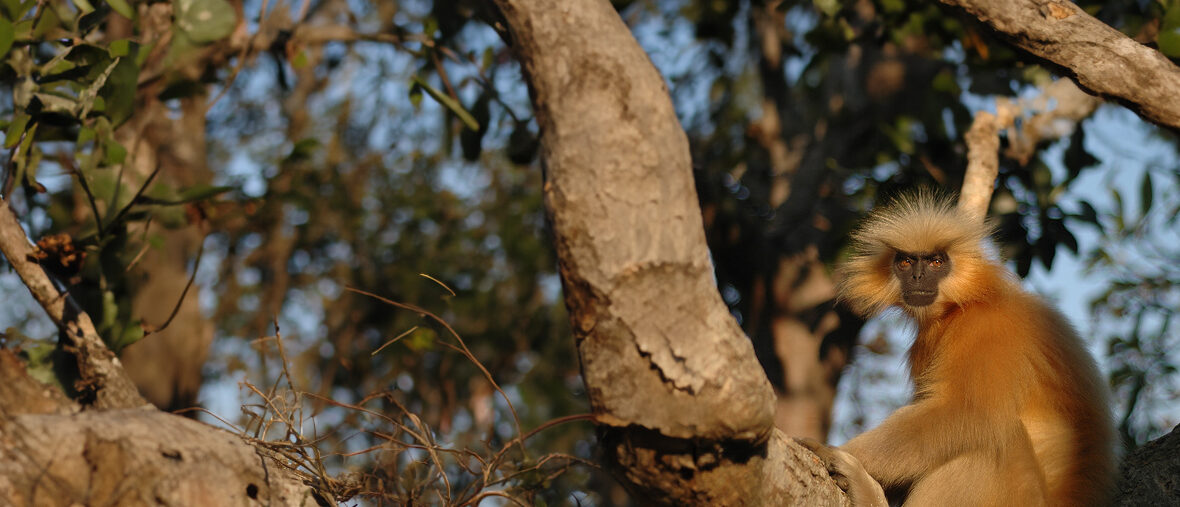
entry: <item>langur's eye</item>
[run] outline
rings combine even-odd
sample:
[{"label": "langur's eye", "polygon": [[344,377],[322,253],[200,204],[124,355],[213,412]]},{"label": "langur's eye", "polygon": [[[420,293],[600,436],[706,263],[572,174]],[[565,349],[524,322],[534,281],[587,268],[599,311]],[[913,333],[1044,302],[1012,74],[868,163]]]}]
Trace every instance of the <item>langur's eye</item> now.
[{"label": "langur's eye", "polygon": [[905,258],[907,259],[902,259],[897,262],[898,267],[904,269],[908,268],[912,266],[913,262],[911,259]]},{"label": "langur's eye", "polygon": [[935,268],[940,267],[943,265],[943,260],[940,258],[936,257],[930,261],[930,265]]}]

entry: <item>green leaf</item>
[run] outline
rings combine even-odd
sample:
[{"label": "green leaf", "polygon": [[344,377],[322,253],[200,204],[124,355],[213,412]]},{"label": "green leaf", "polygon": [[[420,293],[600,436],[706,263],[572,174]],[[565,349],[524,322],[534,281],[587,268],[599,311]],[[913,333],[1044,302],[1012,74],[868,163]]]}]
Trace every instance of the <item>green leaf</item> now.
[{"label": "green leaf", "polygon": [[135,18],[135,11],[126,0],[107,0],[107,4],[116,12],[127,19],[134,20]]},{"label": "green leaf", "polygon": [[1162,31],[1157,35],[1157,42],[1160,52],[1169,57],[1180,57],[1180,31],[1173,29],[1172,30]]},{"label": "green leaf", "polygon": [[145,336],[145,332],[141,322],[137,320],[120,329],[114,334],[110,347],[116,354],[128,346],[137,342]]},{"label": "green leaf", "polygon": [[108,52],[112,58],[117,58],[130,55],[134,47],[133,42],[128,39],[119,39],[119,40],[112,41],[108,47]]},{"label": "green leaf", "polygon": [[1115,232],[1123,232],[1126,226],[1124,217],[1125,215],[1125,209],[1122,196],[1118,189],[1111,187],[1111,195],[1114,202],[1114,217],[1116,224]]},{"label": "green leaf", "polygon": [[494,65],[495,61],[495,51],[493,51],[492,47],[488,47],[483,51],[481,59],[481,68],[486,69],[490,69]]},{"label": "green leaf", "polygon": [[904,11],[907,3],[903,0],[882,0],[881,3],[883,10],[887,13],[896,13]]},{"label": "green leaf", "polygon": [[291,163],[309,160],[316,150],[321,147],[321,143],[316,138],[305,138],[296,142],[288,156],[284,160],[285,163]]},{"label": "green leaf", "polygon": [[507,153],[509,158],[513,163],[521,165],[531,163],[534,159],[539,147],[539,143],[537,139],[529,129],[527,121],[518,121],[510,135],[507,148]]},{"label": "green leaf", "polygon": [[40,16],[25,20],[16,23],[17,33],[17,40],[43,39],[46,34],[52,30],[62,25],[62,21],[58,13],[57,9],[45,9],[40,11]]},{"label": "green leaf", "polygon": [[125,55],[118,58],[117,63],[106,78],[106,82],[99,92],[99,97],[104,103],[103,112],[114,126],[122,125],[134,112],[140,67],[136,62],[140,49],[137,44],[129,43],[127,48],[123,50]]},{"label": "green leaf", "polygon": [[411,86],[409,92],[409,99],[412,106],[416,110],[419,108],[422,101],[423,95],[422,87],[415,81]]},{"label": "green leaf", "polygon": [[29,376],[42,383],[64,389],[57,374],[54,363],[56,346],[48,343],[39,343],[32,346],[22,347],[20,353],[26,364],[26,370]]},{"label": "green leaf", "polygon": [[1084,200],[1078,202],[1082,208],[1081,212],[1077,216],[1077,218],[1086,222],[1093,224],[1098,225],[1097,212],[1089,202]]},{"label": "green leaf", "polygon": [[19,0],[0,0],[0,17],[10,20],[14,20],[22,18],[24,13],[20,11],[20,4]]},{"label": "green leaf", "polygon": [[959,87],[954,75],[950,70],[945,69],[934,76],[931,85],[933,90],[944,93],[959,93]]},{"label": "green leaf", "polygon": [[104,155],[102,163],[103,166],[112,166],[122,164],[126,158],[127,150],[119,143],[112,138],[106,138],[103,143],[103,151]]},{"label": "green leaf", "polygon": [[95,11],[95,8],[86,0],[72,0],[72,3],[76,6],[82,16]]},{"label": "green leaf", "polygon": [[291,63],[292,67],[296,69],[302,69],[308,66],[310,62],[306,51],[299,51],[295,56]]},{"label": "green leaf", "polygon": [[217,186],[205,184],[198,184],[185,189],[177,194],[175,198],[169,197],[170,189],[159,185],[155,186],[145,195],[140,197],[136,204],[166,206],[172,206],[186,204],[192,202],[202,201],[236,189],[232,186]]},{"label": "green leaf", "polygon": [[1163,17],[1161,18],[1160,31],[1170,31],[1173,29],[1180,28],[1180,4],[1174,2],[1173,5],[1167,7]]},{"label": "green leaf", "polygon": [[1069,172],[1069,180],[1077,177],[1083,169],[1094,166],[1100,161],[1087,151],[1085,147],[1085,128],[1076,128],[1070,138],[1069,145],[1064,154],[1063,161]]},{"label": "green leaf", "polygon": [[41,66],[42,78],[38,81],[42,84],[54,81],[82,81],[84,85],[89,83],[103,75],[113,60],[107,49],[90,44],[78,44],[59,54]]},{"label": "green leaf", "polygon": [[84,90],[79,95],[77,102],[77,114],[79,118],[84,118],[89,115],[95,104],[95,100],[98,96],[99,92],[106,83],[108,78],[118,64],[121,59],[116,59],[106,66],[102,73]]},{"label": "green leaf", "polygon": [[1151,171],[1146,171],[1140,189],[1141,217],[1146,217],[1151,207],[1153,200],[1153,185]]},{"label": "green leaf", "polygon": [[64,95],[60,93],[50,92],[39,92],[34,94],[34,98],[41,104],[42,111],[56,113],[73,116],[78,109],[79,102],[73,98]]},{"label": "green leaf", "polygon": [[434,342],[437,337],[437,333],[433,330],[429,328],[420,328],[414,331],[403,341],[410,350],[417,352],[431,350],[435,347]]},{"label": "green leaf", "polygon": [[15,39],[15,28],[11,22],[4,18],[0,18],[0,61],[3,61],[8,52],[12,46]]},{"label": "green leaf", "polygon": [[97,330],[101,333],[111,329],[116,321],[118,314],[118,306],[114,294],[109,290],[102,291],[101,310],[101,319],[97,326]]},{"label": "green leaf", "polygon": [[840,11],[840,4],[839,0],[815,0],[814,4],[819,10],[829,17],[834,17]]},{"label": "green leaf", "polygon": [[233,186],[217,186],[205,184],[199,184],[187,188],[181,191],[178,204],[200,201],[206,200],[216,196],[237,189]]},{"label": "green leaf", "polygon": [[429,95],[454,114],[463,122],[466,127],[472,130],[479,130],[480,126],[474,117],[469,113],[454,99],[431,86],[418,76],[413,76],[413,83],[425,90]]},{"label": "green leaf", "polygon": [[77,68],[77,65],[65,58],[68,53],[64,53],[59,55],[42,66],[42,82],[48,82],[59,78],[63,75]]},{"label": "green leaf", "polygon": [[34,123],[27,131],[21,140],[12,159],[16,166],[15,176],[17,181],[21,181],[28,182],[27,176],[25,172],[28,167],[29,160],[28,155],[39,124]]},{"label": "green leaf", "polygon": [[490,92],[486,91],[479,96],[471,110],[474,118],[482,128],[476,130],[464,129],[460,134],[460,143],[464,158],[470,161],[477,161],[482,150],[482,140],[487,130],[487,126],[490,122]]},{"label": "green leaf", "polygon": [[173,37],[168,49],[168,53],[165,59],[167,64],[174,65],[176,62],[184,60],[196,50],[198,46],[187,33],[182,30],[177,29],[173,31]]},{"label": "green leaf", "polygon": [[27,127],[31,117],[22,110],[18,109],[14,114],[14,117],[5,133],[6,136],[4,146],[5,149],[10,149],[16,146],[21,141],[22,135]]},{"label": "green leaf", "polygon": [[192,42],[202,44],[213,42],[227,37],[237,24],[237,17],[233,6],[225,0],[177,0],[175,4],[177,11],[175,17],[175,28],[187,35]]},{"label": "green leaf", "polygon": [[25,155],[24,167],[25,167],[24,183],[35,189],[38,193],[43,193],[47,190],[36,180],[37,171],[42,160],[42,151],[35,145],[28,147],[28,151]]}]

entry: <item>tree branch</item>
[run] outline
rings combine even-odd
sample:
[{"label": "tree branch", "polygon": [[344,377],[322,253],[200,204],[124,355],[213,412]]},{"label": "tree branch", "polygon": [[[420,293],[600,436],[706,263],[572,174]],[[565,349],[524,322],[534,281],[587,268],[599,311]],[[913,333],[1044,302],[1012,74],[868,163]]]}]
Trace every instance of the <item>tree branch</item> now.
[{"label": "tree branch", "polygon": [[1180,69],[1159,52],[1137,42],[1086,13],[1072,2],[1057,0],[940,0],[946,4],[960,8],[1004,35],[1015,45],[1036,56],[1059,66],[1076,80],[1081,87],[1100,96],[1117,101],[1148,120],[1172,129],[1180,129],[1180,100],[1176,100],[1180,87]]},{"label": "tree branch", "polygon": [[1001,120],[991,113],[978,111],[971,126],[964,137],[968,148],[967,165],[958,203],[959,208],[981,220],[986,216],[998,173],[999,132]]},{"label": "tree branch", "polygon": [[102,409],[137,407],[147,404],[129,378],[112,351],[105,344],[90,319],[67,294],[61,293],[42,267],[31,259],[35,252],[8,201],[0,197],[0,251],[19,276],[34,298],[60,330],[61,348],[76,358],[80,377],[75,387],[82,394],[80,402]]},{"label": "tree branch", "polygon": [[535,112],[542,133],[546,205],[552,220],[565,297],[592,407],[611,469],[644,504],[685,505],[837,505],[843,497],[813,456],[773,428],[773,392],[747,338],[728,311],[715,285],[694,184],[687,139],[681,128],[662,78],[607,0],[495,0],[508,26],[512,46],[530,86]]}]

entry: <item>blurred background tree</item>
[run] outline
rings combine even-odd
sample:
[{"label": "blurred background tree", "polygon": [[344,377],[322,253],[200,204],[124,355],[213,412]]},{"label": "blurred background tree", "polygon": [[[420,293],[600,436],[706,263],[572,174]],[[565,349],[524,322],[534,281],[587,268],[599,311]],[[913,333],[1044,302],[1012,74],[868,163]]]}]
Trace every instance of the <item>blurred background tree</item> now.
[{"label": "blurred background tree", "polygon": [[[410,495],[434,476],[415,476],[413,455],[384,450],[345,457],[400,437],[376,427],[368,414],[328,403],[361,404],[381,414],[416,414],[439,440],[458,447],[499,447],[523,429],[587,411],[542,210],[537,131],[519,68],[498,33],[497,13],[477,0],[365,0],[108,2],[0,1],[0,89],[13,100],[0,104],[5,154],[4,198],[14,202],[57,275],[84,304],[149,400],[169,410],[201,404],[229,421],[245,425],[259,414],[237,408],[253,396],[240,382],[266,383],[284,371],[272,337],[281,326],[291,386],[315,395],[303,398],[332,467],[369,471],[370,487]],[[778,425],[790,434],[842,438],[870,425],[899,402],[900,370],[892,358],[902,347],[888,325],[861,322],[835,304],[831,269],[857,216],[884,197],[919,184],[958,189],[965,162],[964,134],[975,110],[1005,108],[1016,116],[1005,134],[1000,183],[990,211],[999,223],[998,249],[1022,276],[1066,304],[1081,291],[1093,299],[1093,320],[1077,306],[1065,308],[1105,355],[1127,445],[1136,446],[1180,421],[1175,348],[1179,249],[1176,138],[1112,104],[1103,106],[973,21],[935,5],[879,0],[798,2],[634,0],[614,4],[664,75],[693,148],[698,188],[721,293],[750,337],[779,396]],[[1169,1],[1078,4],[1112,26],[1174,58],[1180,56],[1180,4]],[[505,484],[555,502],[625,503],[619,488],[592,467],[575,467],[570,474],[519,477]],[[22,348],[37,371],[51,372],[52,331],[33,304],[4,308],[5,346]],[[576,423],[547,428],[529,446],[592,460],[592,426]],[[450,323],[495,382],[459,352],[440,323],[347,290],[353,287],[421,307]],[[460,465],[445,471],[459,484],[479,482]],[[7,275],[1,279],[11,302],[25,292]],[[854,378],[836,395],[845,370]]]}]

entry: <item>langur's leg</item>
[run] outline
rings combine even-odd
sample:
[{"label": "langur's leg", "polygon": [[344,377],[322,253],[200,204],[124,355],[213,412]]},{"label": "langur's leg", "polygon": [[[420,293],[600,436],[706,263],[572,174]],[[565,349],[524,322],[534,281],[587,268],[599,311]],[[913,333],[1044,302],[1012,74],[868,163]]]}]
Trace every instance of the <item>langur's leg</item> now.
[{"label": "langur's leg", "polygon": [[1025,436],[1000,451],[991,450],[962,455],[944,464],[914,483],[909,495],[904,503],[905,507],[972,506],[1044,506],[1047,502],[1045,482],[1030,444]]}]

